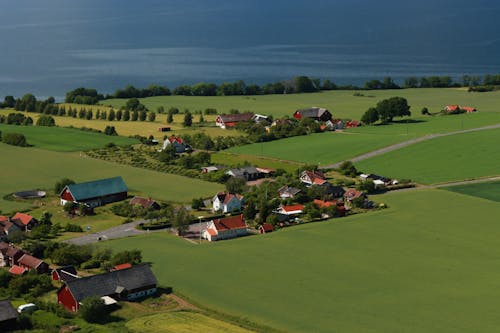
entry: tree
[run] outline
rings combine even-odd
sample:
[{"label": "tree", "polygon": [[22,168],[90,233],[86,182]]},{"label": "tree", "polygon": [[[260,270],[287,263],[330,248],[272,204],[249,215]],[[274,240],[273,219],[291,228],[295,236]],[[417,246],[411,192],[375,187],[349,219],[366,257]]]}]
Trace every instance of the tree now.
[{"label": "tree", "polygon": [[112,109],[109,111],[108,120],[110,121],[114,121],[116,116],[114,109]]},{"label": "tree", "polygon": [[119,121],[122,119],[123,114],[122,110],[118,110],[116,113],[116,120]]},{"label": "tree", "polygon": [[192,125],[192,114],[188,111],[187,111],[184,116],[183,126],[187,127],[191,127]]},{"label": "tree", "polygon": [[142,254],[140,250],[136,249],[132,250],[128,250],[122,251],[117,253],[112,257],[111,262],[112,265],[116,265],[125,263],[129,263],[133,265],[136,265],[142,262]]},{"label": "tree", "polygon": [[155,121],[156,117],[156,113],[154,112],[150,112],[148,115],[148,121],[153,122]]},{"label": "tree", "polygon": [[205,123],[203,122],[205,121],[202,113],[200,113],[199,120],[200,125],[201,123]]},{"label": "tree", "polygon": [[351,177],[356,177],[358,172],[355,167],[353,163],[350,161],[344,161],[340,164],[339,169],[340,173]]},{"label": "tree", "polygon": [[10,96],[5,96],[3,104],[4,109],[5,108],[13,108],[15,105],[15,101],[14,97],[9,95]]},{"label": "tree", "polygon": [[129,110],[125,110],[123,113],[123,120],[125,121],[129,121],[130,119],[130,112]]},{"label": "tree", "polygon": [[381,121],[384,123],[391,122],[394,117],[411,116],[410,107],[408,104],[406,99],[402,97],[391,97],[393,98],[386,99],[379,102],[376,107]]},{"label": "tree", "polygon": [[20,133],[5,133],[2,138],[2,141],[7,144],[16,146],[25,147],[28,145],[26,139],[24,135]]},{"label": "tree", "polygon": [[370,108],[365,112],[361,118],[361,121],[365,124],[369,124],[367,125],[374,123],[379,120],[379,115],[377,109],[372,107],[373,108]]},{"label": "tree", "polygon": [[194,217],[188,213],[186,209],[182,206],[177,212],[174,217],[173,222],[173,226],[178,229],[177,230],[179,236],[183,235],[188,226],[194,219]]},{"label": "tree", "polygon": [[203,198],[193,198],[192,201],[191,208],[195,210],[199,210],[201,208],[205,207],[204,201]]},{"label": "tree", "polygon": [[316,219],[321,217],[321,212],[316,206],[313,202],[308,202],[310,203],[305,204],[304,208],[303,213],[308,216],[310,220]]},{"label": "tree", "polygon": [[227,180],[226,184],[226,190],[230,193],[242,193],[244,190],[246,186],[246,181],[244,178],[236,177],[232,177]]},{"label": "tree", "polygon": [[257,212],[256,207],[254,200],[250,199],[245,203],[245,207],[243,211],[244,218],[247,220],[251,220],[255,219],[256,215]]},{"label": "tree", "polygon": [[87,120],[91,120],[93,117],[93,112],[90,108],[90,110],[87,110],[85,116],[85,117]]},{"label": "tree", "polygon": [[167,117],[167,123],[169,124],[173,122],[173,113],[169,111]]},{"label": "tree", "polygon": [[71,180],[73,179],[65,178],[64,178],[57,182],[56,183],[54,189],[54,193],[58,196],[67,185],[75,184],[75,181]]},{"label": "tree", "polygon": [[79,309],[79,315],[86,321],[90,323],[102,323],[106,322],[108,317],[107,308],[103,300],[98,296],[92,296],[86,298],[82,300],[81,305]]},{"label": "tree", "polygon": [[421,114],[424,115],[431,115],[427,107],[423,107],[421,111]]},{"label": "tree", "polygon": [[357,188],[360,192],[361,191],[365,192],[369,194],[375,192],[376,188],[375,183],[371,180],[361,181],[357,186]]},{"label": "tree", "polygon": [[41,225],[48,225],[48,226],[52,225],[51,219],[52,215],[53,214],[47,211],[43,211],[39,221]]},{"label": "tree", "polygon": [[138,117],[139,114],[137,110],[133,110],[135,111],[132,111],[131,117],[131,121],[137,121]]},{"label": "tree", "polygon": [[53,117],[45,115],[39,117],[36,123],[37,126],[47,126],[52,127],[50,126],[55,126],[55,121]]},{"label": "tree", "polygon": [[147,118],[147,112],[145,110],[141,110],[139,113],[139,120],[141,121],[145,121]]}]

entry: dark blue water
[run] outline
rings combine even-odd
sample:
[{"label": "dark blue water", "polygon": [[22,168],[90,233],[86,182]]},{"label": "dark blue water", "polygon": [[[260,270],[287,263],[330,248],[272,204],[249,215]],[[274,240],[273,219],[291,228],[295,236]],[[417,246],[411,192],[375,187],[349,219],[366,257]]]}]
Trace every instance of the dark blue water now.
[{"label": "dark blue water", "polygon": [[129,84],[140,86],[156,83],[173,87],[179,84],[191,84],[202,81],[218,82],[242,79],[249,83],[262,83],[285,79],[299,74],[327,79],[343,84],[362,84],[365,80],[390,76],[401,82],[407,76],[448,75],[458,78],[464,74],[500,73],[500,1],[424,0],[419,1],[365,0],[326,1],[320,0],[245,0],[144,0],[138,1],[106,0],[0,0],[0,96],[11,94],[18,96],[28,92],[41,96],[63,96],[66,91],[80,86],[93,87],[107,93]]}]

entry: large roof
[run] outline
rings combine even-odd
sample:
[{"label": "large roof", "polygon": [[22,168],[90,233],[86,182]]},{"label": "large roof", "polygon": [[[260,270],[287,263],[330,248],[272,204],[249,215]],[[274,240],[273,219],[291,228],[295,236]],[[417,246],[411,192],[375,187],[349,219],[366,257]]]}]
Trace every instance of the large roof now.
[{"label": "large roof", "polygon": [[65,281],[67,281],[79,278],[76,271],[75,267],[70,265],[71,266],[66,266],[58,268],[57,268],[53,271],[56,271],[58,275],[60,280]]},{"label": "large roof", "polygon": [[318,118],[322,116],[325,112],[328,112],[328,110],[324,108],[316,107],[311,107],[313,108],[304,109],[300,109],[296,111],[297,113],[301,115],[301,117],[310,118]]},{"label": "large roof", "polygon": [[24,254],[19,260],[18,263],[28,267],[35,269],[43,263],[44,262],[40,259],[35,257],[28,254]]},{"label": "large roof", "polygon": [[1,322],[18,318],[18,314],[17,312],[14,308],[9,300],[0,300],[0,322]]},{"label": "large roof", "polygon": [[17,220],[21,221],[22,224],[26,226],[27,225],[28,225],[30,221],[34,219],[32,216],[24,213],[17,212],[12,218],[12,220]]},{"label": "large roof", "polygon": [[88,182],[81,183],[68,185],[66,187],[71,193],[73,197],[76,201],[105,196],[118,193],[127,192],[128,190],[121,176],[116,177],[104,179]]},{"label": "large roof", "polygon": [[218,231],[226,230],[239,229],[246,228],[247,227],[245,222],[244,221],[243,214],[239,215],[225,218],[217,219],[213,221],[215,226]]},{"label": "large roof", "polygon": [[227,114],[219,116],[222,121],[225,122],[233,122],[248,121],[252,120],[252,119],[254,115],[253,113],[243,113],[241,114],[231,114],[227,115]]},{"label": "large roof", "polygon": [[148,286],[156,285],[157,281],[153,273],[147,264],[140,264],[127,269],[118,270],[106,273],[81,278],[65,282],[72,294],[78,302],[82,301],[85,298],[92,296],[109,296],[117,293],[117,288],[128,290],[132,290]]}]

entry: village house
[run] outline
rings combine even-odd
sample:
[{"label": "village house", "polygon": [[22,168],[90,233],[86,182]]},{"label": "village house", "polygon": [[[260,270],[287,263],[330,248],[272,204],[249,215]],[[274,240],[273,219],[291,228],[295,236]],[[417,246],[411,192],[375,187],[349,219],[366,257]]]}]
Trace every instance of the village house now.
[{"label": "village house", "polygon": [[24,251],[12,245],[8,245],[6,249],[5,247],[2,251],[4,266],[11,266],[18,265],[19,259],[25,254]]},{"label": "village house", "polygon": [[18,212],[11,218],[11,222],[13,223],[22,230],[25,231],[29,231],[38,224],[38,222],[35,218],[30,215],[23,213]]},{"label": "village house", "polygon": [[242,214],[239,215],[225,218],[215,219],[209,222],[207,228],[203,233],[203,237],[209,241],[214,241],[234,238],[247,235],[247,226],[245,222]]},{"label": "village house", "polygon": [[161,208],[159,204],[154,200],[150,198],[145,198],[137,196],[134,196],[129,202],[130,205],[139,205],[143,207],[145,209],[155,210],[159,210]]},{"label": "village house", "polygon": [[233,168],[226,171],[226,174],[232,177],[243,178],[247,181],[255,180],[260,178],[262,177],[262,173],[255,167],[251,166],[246,166],[248,167],[237,168]]},{"label": "village house", "polygon": [[[337,214],[341,217],[345,216],[345,214],[346,210],[343,202],[334,200],[329,201],[325,201],[317,199],[313,199],[315,200],[313,202],[316,207],[320,209],[324,208],[328,208],[334,206],[336,207]],[[330,216],[325,216],[328,217],[332,217]]]},{"label": "village house", "polygon": [[260,234],[264,234],[266,233],[273,232],[274,230],[274,228],[272,224],[268,223],[263,223],[265,224],[260,225],[258,230]]},{"label": "village house", "polygon": [[322,185],[326,183],[327,182],[323,172],[315,170],[311,171],[306,170],[301,173],[300,177],[300,181],[310,186],[313,185]]},{"label": "village house", "polygon": [[244,113],[240,114],[219,115],[216,119],[216,125],[224,129],[228,127],[235,127],[239,122],[252,121],[254,117],[254,113]]},{"label": "village house", "polygon": [[11,304],[10,300],[0,300],[0,332],[7,332],[15,328],[17,323],[17,319],[19,315],[15,308]]},{"label": "village house", "polygon": [[353,128],[361,126],[361,122],[356,120],[350,120],[345,123],[345,128]]},{"label": "village house", "polygon": [[131,301],[155,294],[157,289],[157,280],[150,268],[146,263],[128,268],[91,276],[83,277],[65,282],[63,286],[57,291],[58,304],[63,305],[68,311],[77,312],[83,301],[86,297],[97,296],[103,298],[106,304],[113,304],[120,300]]},{"label": "village house", "polygon": [[222,170],[226,167],[223,165],[214,165],[212,166],[206,166],[201,168],[202,173],[208,173],[217,171]]},{"label": "village house", "polygon": [[237,211],[241,211],[244,200],[243,195],[224,192],[219,192],[213,197],[212,202],[212,208],[214,212],[220,211],[223,213],[228,213]]},{"label": "village house", "polygon": [[79,277],[76,270],[74,266],[70,265],[68,266],[60,267],[52,270],[52,280],[64,282],[79,278]]},{"label": "village house", "polygon": [[166,150],[169,146],[173,146],[175,150],[175,153],[179,154],[187,151],[191,149],[190,148],[184,141],[181,137],[178,137],[173,135],[171,136],[166,138],[163,144],[162,150]]},{"label": "village house", "polygon": [[301,189],[290,187],[287,185],[286,185],[278,189],[278,193],[281,199],[286,199],[291,198],[291,199],[295,198],[295,196],[301,192]]},{"label": "village house", "polygon": [[328,121],[332,119],[332,115],[327,109],[323,108],[316,107],[312,107],[312,108],[296,110],[293,115],[294,119],[300,120],[303,118],[310,118],[317,121],[324,121],[324,122]]},{"label": "village house", "polygon": [[260,123],[269,124],[269,118],[266,116],[258,114],[254,114],[252,118],[252,122],[253,121],[256,123]]},{"label": "village house", "polygon": [[44,274],[49,272],[49,265],[42,260],[33,256],[28,254],[24,254],[19,260],[18,262],[18,266],[19,266],[25,270],[28,271],[34,270],[35,271],[39,274]]},{"label": "village house", "polygon": [[365,198],[366,196],[364,192],[356,190],[357,189],[347,189],[344,195],[345,202],[349,202],[350,203],[354,200],[360,198]]},{"label": "village house", "polygon": [[21,225],[21,227],[19,226],[15,223],[11,221],[9,217],[4,216],[0,216],[0,240],[4,239],[11,233],[17,231],[25,230],[25,228],[20,221],[17,223]]},{"label": "village house", "polygon": [[334,198],[342,198],[345,192],[344,188],[342,186],[338,185],[334,185],[329,182],[326,182],[321,185],[320,185],[323,189],[325,195],[330,196]]},{"label": "village house", "polygon": [[60,194],[60,201],[61,205],[65,205],[68,202],[80,203],[92,208],[119,201],[126,199],[128,190],[122,178],[123,177],[116,177],[81,183],[68,185],[64,187],[64,188]]},{"label": "village house", "polygon": [[477,111],[477,109],[473,107],[468,106],[452,105],[448,105],[444,107],[444,111],[448,113],[450,113],[457,112],[462,110],[466,112],[467,113],[472,113]]},{"label": "village house", "polygon": [[275,212],[278,214],[283,215],[288,217],[298,215],[303,213],[304,205],[300,204],[297,204],[293,205],[283,205],[279,206],[277,210]]}]

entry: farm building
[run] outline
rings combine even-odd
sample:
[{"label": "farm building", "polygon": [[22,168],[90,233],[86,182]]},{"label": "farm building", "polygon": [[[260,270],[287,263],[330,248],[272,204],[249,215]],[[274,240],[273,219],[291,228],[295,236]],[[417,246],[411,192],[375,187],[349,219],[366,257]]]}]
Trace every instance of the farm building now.
[{"label": "farm building", "polygon": [[297,194],[301,192],[301,189],[290,187],[287,185],[286,185],[278,189],[278,193],[280,197],[280,198],[285,199],[290,198],[294,198]]},{"label": "farm building", "polygon": [[243,178],[248,181],[255,180],[260,178],[264,175],[255,167],[251,166],[246,167],[229,169],[226,173],[228,176]]},{"label": "farm building", "polygon": [[318,185],[322,187],[325,195],[327,195],[331,196],[335,198],[340,198],[344,196],[345,191],[343,187],[339,185],[332,185],[331,183],[327,182],[326,182],[321,185]]},{"label": "farm building", "polygon": [[243,195],[224,192],[219,192],[213,197],[212,202],[212,208],[214,212],[219,210],[223,212],[223,213],[227,213],[237,211],[241,211],[244,200]]},{"label": "farm building", "polygon": [[66,266],[54,269],[52,272],[52,280],[65,282],[71,280],[79,278],[76,271],[75,267],[70,265],[71,266]]},{"label": "farm building", "polygon": [[300,180],[307,185],[322,185],[326,183],[327,182],[323,172],[315,170],[311,171],[306,170],[302,172],[300,176]]},{"label": "farm building", "polygon": [[236,126],[238,122],[252,121],[255,115],[252,113],[241,113],[243,114],[239,114],[219,115],[216,119],[216,125],[224,129],[228,127],[232,127]]},{"label": "farm building", "polygon": [[6,332],[11,330],[15,328],[16,326],[16,322],[19,314],[18,313],[11,303],[10,300],[0,300],[0,331],[2,332]]},{"label": "farm building", "polygon": [[122,178],[118,176],[116,177],[81,183],[68,185],[64,188],[60,194],[60,202],[62,206],[68,202],[81,203],[86,205],[92,208],[119,201],[126,199],[128,190]]},{"label": "farm building", "polygon": [[150,198],[145,198],[137,196],[135,196],[129,201],[130,205],[139,205],[143,207],[145,209],[158,210],[161,208],[159,204],[154,200]]},{"label": "farm building", "polygon": [[39,274],[44,274],[49,272],[49,265],[42,260],[28,254],[24,254],[19,260],[18,265],[27,271],[31,271],[33,270],[37,272]]},{"label": "farm building", "polygon": [[179,153],[178,154],[186,152],[190,148],[181,137],[178,137],[173,135],[171,136],[166,138],[163,144],[162,150],[164,150],[168,148],[166,147],[173,146],[175,150],[175,153]]},{"label": "farm building", "polygon": [[209,222],[206,230],[203,233],[203,237],[209,241],[214,241],[233,238],[242,236],[247,235],[247,226],[245,222],[242,214],[240,215],[213,220]]},{"label": "farm building", "polygon": [[85,298],[92,296],[98,296],[105,299],[106,304],[113,304],[120,300],[130,301],[145,297],[156,293],[157,285],[157,280],[150,268],[147,264],[141,264],[126,269],[118,270],[96,275],[84,277],[67,281],[57,292],[58,304],[60,304],[70,311],[76,312]]},{"label": "farm building", "polygon": [[5,237],[9,235],[9,233],[17,231],[25,230],[25,227],[19,226],[13,222],[8,217],[4,216],[0,216],[0,240]]},{"label": "farm building", "polygon": [[28,231],[30,230],[38,224],[38,222],[35,218],[30,215],[24,213],[20,213],[18,212],[11,218],[11,222],[13,223],[22,230],[24,231]]},{"label": "farm building", "polygon": [[310,118],[319,121],[328,121],[332,119],[332,115],[327,109],[323,108],[315,107],[311,107],[313,108],[304,109],[300,109],[294,112],[293,117],[299,120],[303,118]]},{"label": "farm building", "polygon": [[260,234],[264,234],[266,233],[273,232],[274,230],[274,228],[272,224],[268,223],[263,223],[265,224],[260,225],[258,230]]},{"label": "farm building", "polygon": [[0,261],[0,266],[13,266],[18,264],[20,258],[24,255],[24,251],[21,250],[12,245],[9,245],[5,246],[6,243],[2,242],[0,247],[0,254],[1,252]]}]

